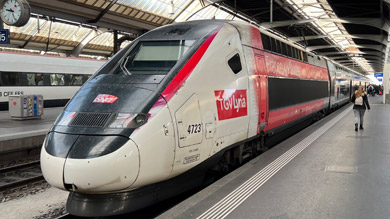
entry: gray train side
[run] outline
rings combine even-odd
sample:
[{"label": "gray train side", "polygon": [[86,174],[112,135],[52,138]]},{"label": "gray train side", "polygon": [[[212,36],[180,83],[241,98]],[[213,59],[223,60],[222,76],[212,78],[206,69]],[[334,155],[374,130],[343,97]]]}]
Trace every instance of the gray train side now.
[{"label": "gray train side", "polygon": [[362,76],[351,70],[331,61],[327,60],[328,70],[330,78],[330,109],[333,110],[339,107],[348,103],[355,90],[357,90],[359,85],[363,85],[366,90],[371,81],[368,77]]},{"label": "gray train side", "polygon": [[44,56],[33,54],[24,54],[0,52],[0,110],[8,110],[8,99],[10,95],[20,95],[39,94],[43,95],[45,107],[60,106],[64,106],[69,100],[89,78],[93,74],[106,62],[104,61],[76,58],[71,58],[51,56]]}]

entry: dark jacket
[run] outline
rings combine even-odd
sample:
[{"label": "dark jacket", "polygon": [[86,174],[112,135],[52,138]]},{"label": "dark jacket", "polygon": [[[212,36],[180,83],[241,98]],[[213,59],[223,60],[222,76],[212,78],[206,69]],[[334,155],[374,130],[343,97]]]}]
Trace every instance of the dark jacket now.
[{"label": "dark jacket", "polygon": [[363,101],[363,105],[355,105],[355,101],[356,97],[354,93],[353,97],[352,95],[351,102],[354,103],[353,109],[366,109],[370,110],[370,106],[368,100],[367,93],[365,92],[362,93]]}]

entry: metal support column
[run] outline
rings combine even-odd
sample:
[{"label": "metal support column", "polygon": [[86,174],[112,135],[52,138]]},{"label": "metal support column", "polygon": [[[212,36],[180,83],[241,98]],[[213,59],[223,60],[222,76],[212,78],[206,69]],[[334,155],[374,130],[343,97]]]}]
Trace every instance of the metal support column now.
[{"label": "metal support column", "polygon": [[[0,29],[4,29],[4,25],[2,19],[0,19]],[[0,5],[3,1],[4,0],[0,0]]]},{"label": "metal support column", "polygon": [[118,45],[118,32],[119,31],[115,30],[113,32],[113,37],[114,37],[113,41],[114,45],[113,48],[114,46],[113,50],[113,54],[115,54],[119,51],[120,47],[119,46],[121,45]]},{"label": "metal support column", "polygon": [[273,0],[271,0],[270,3],[270,23],[274,22],[273,21]]},{"label": "metal support column", "polygon": [[390,64],[385,64],[383,72],[383,103],[388,104],[390,104]]}]

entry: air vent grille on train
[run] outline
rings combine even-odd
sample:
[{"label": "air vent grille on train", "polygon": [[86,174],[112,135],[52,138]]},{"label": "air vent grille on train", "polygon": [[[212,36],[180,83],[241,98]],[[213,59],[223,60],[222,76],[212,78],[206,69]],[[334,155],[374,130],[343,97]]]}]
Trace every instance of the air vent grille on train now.
[{"label": "air vent grille on train", "polygon": [[110,117],[111,113],[97,113],[87,112],[89,113],[83,112],[78,112],[73,120],[71,121],[70,126],[87,127],[103,127],[107,121]]}]

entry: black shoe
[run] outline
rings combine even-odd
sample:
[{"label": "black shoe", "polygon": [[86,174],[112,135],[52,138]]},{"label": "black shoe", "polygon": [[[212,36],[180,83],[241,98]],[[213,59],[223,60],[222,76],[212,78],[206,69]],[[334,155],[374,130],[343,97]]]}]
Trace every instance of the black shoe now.
[{"label": "black shoe", "polygon": [[362,125],[360,125],[360,129],[363,130],[364,129]]},{"label": "black shoe", "polygon": [[355,131],[358,131],[358,124],[355,124]]}]

